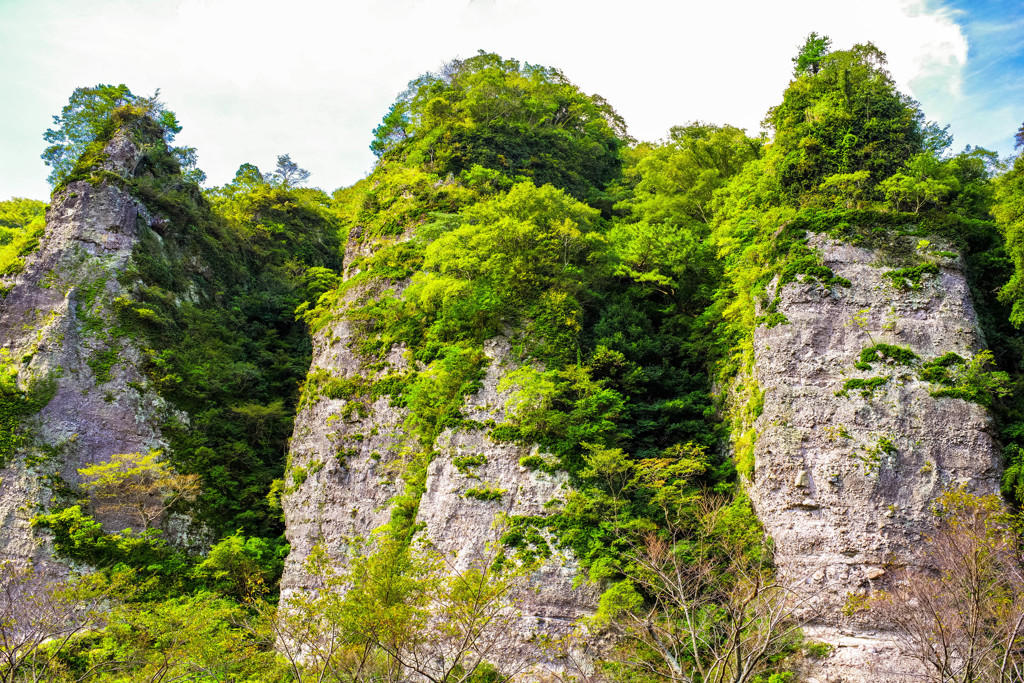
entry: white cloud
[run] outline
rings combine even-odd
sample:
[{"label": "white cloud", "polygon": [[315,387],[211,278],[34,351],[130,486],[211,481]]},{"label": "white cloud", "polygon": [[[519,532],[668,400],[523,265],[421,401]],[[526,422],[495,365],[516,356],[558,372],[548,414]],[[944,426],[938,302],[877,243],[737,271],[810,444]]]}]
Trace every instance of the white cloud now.
[{"label": "white cloud", "polygon": [[659,139],[671,125],[696,119],[733,123],[756,131],[767,108],[777,102],[791,74],[790,58],[810,30],[830,35],[838,49],[870,40],[889,54],[891,72],[905,90],[926,92],[925,107],[943,110],[942,97],[956,99],[967,43],[951,15],[925,11],[918,2],[863,0],[856,5],[805,0],[768,3],[763,0],[704,1],[516,0],[390,0],[371,2],[295,0],[286,6],[278,0],[180,0],[175,4],[153,0],[97,0],[74,4],[53,0],[7,0],[0,8],[0,84],[22,110],[0,113],[4,154],[0,161],[0,196],[45,194],[45,169],[36,159],[43,145],[39,136],[75,86],[124,82],[138,94],[161,87],[164,99],[186,125],[179,141],[198,147],[200,163],[215,184],[227,181],[242,161],[269,167],[285,151],[314,173],[312,181],[328,190],[358,180],[373,164],[368,148],[372,130],[407,81],[454,56],[469,57],[482,48],[525,61],[558,67],[585,90],[605,96],[624,116],[634,137]]}]

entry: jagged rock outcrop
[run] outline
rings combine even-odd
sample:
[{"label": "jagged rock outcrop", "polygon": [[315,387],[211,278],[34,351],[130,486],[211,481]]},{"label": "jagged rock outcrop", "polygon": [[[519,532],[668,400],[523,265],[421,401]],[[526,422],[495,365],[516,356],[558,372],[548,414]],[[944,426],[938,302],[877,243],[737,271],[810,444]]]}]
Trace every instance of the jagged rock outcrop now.
[{"label": "jagged rock outcrop", "polygon": [[[748,488],[758,514],[774,540],[779,569],[810,591],[813,619],[806,636],[838,646],[816,675],[819,681],[902,681],[914,664],[901,660],[887,634],[871,621],[870,611],[844,615],[844,605],[886,584],[893,566],[921,563],[922,542],[934,525],[933,501],[945,490],[958,486],[983,495],[997,492],[1001,463],[990,430],[991,418],[982,406],[957,398],[931,396],[936,385],[921,380],[914,368],[883,361],[871,363],[872,369],[856,370],[862,349],[881,343],[908,347],[925,362],[951,351],[968,358],[985,347],[960,259],[942,258],[939,275],[923,276],[918,289],[895,287],[883,254],[816,236],[811,243],[821,250],[825,264],[852,284],[849,288],[793,283],[783,287],[778,308],[789,324],[759,327],[754,335],[756,380],[764,393],[763,412],[756,422],[755,471]],[[889,376],[890,380],[872,389],[843,389],[849,379]]]},{"label": "jagged rock outcrop", "polygon": [[[291,547],[281,584],[283,599],[312,585],[302,566],[314,546],[322,542],[330,555],[340,557],[353,537],[366,538],[390,519],[392,499],[404,491],[400,472],[407,445],[403,425],[408,411],[392,405],[388,395],[356,407],[354,401],[321,397],[298,410],[283,501],[288,541]],[[501,515],[544,515],[547,502],[562,496],[566,478],[533,471],[519,464],[521,458],[537,450],[488,438],[486,429],[448,429],[441,433],[435,443],[436,454],[428,468],[424,492],[419,503],[417,521],[423,525],[422,537],[449,559],[452,571],[462,571],[476,561],[490,558],[501,533]],[[557,637],[569,634],[578,619],[592,613],[597,596],[592,587],[573,587],[578,568],[572,559],[556,553],[529,577],[528,585],[520,592],[521,618],[516,629],[524,645],[537,633]],[[500,379],[512,369],[510,341],[500,337],[489,340],[483,347],[489,361],[480,390],[466,398],[463,412],[468,420],[480,423],[504,420],[506,393],[498,390]],[[312,372],[327,371],[334,377],[351,378],[368,372],[351,347],[354,332],[348,321],[340,318],[315,336]],[[502,491],[501,500],[481,500],[465,495],[467,490],[478,487]],[[402,371],[408,364],[399,347],[387,359],[392,372]],[[453,459],[472,455],[481,463],[460,469]]]},{"label": "jagged rock outcrop", "polygon": [[[129,339],[113,331],[115,324],[114,301],[127,294],[129,285],[120,281],[128,268],[140,225],[157,226],[163,224],[116,182],[74,181],[55,193],[46,216],[46,231],[36,252],[26,257],[23,270],[4,284],[10,289],[0,304],[0,354],[16,371],[20,387],[49,382],[52,397],[39,413],[26,419],[22,427],[28,437],[0,473],[0,560],[46,559],[38,532],[30,527],[30,519],[54,500],[63,482],[73,484],[80,480],[77,469],[109,459],[111,454],[140,452],[167,447],[158,426],[169,407],[147,385],[141,369],[142,355]],[[129,178],[140,158],[140,147],[122,130],[107,143],[102,171]],[[124,519],[102,519],[114,531],[130,525]]]}]

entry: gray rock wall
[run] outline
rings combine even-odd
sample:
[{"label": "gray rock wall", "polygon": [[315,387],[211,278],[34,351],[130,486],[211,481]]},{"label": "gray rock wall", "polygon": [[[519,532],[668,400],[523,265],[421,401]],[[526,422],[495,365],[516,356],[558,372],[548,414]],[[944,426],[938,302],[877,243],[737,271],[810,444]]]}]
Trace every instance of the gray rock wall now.
[{"label": "gray rock wall", "polygon": [[[756,422],[755,470],[748,489],[759,516],[775,542],[777,564],[786,575],[814,593],[814,619],[807,636],[840,646],[817,674],[818,680],[899,681],[913,670],[901,661],[886,633],[871,621],[870,611],[844,615],[844,607],[884,585],[891,567],[922,562],[918,552],[933,523],[932,503],[945,489],[962,486],[981,495],[997,492],[1001,465],[990,431],[991,419],[984,407],[955,398],[934,398],[929,392],[936,386],[919,380],[915,369],[879,362],[870,371],[855,369],[862,349],[881,342],[908,347],[926,361],[951,351],[968,358],[984,346],[960,260],[941,259],[941,275],[925,276],[919,289],[898,290],[883,273],[889,269],[880,254],[817,237],[812,240],[835,273],[851,281],[851,288],[792,283],[783,288],[779,309],[790,323],[755,330],[755,377],[764,393],[764,410]],[[852,389],[838,397],[848,379],[891,375],[890,381],[867,395]]]},{"label": "gray rock wall", "polygon": [[[282,598],[313,586],[302,565],[316,543],[323,542],[328,552],[339,559],[353,535],[365,538],[390,519],[390,501],[403,490],[398,474],[403,455],[405,409],[392,407],[387,395],[366,406],[362,414],[347,408],[347,400],[322,398],[300,410],[296,420],[283,505],[290,550],[282,582]],[[489,558],[501,533],[500,516],[545,514],[544,504],[561,496],[565,479],[531,471],[519,465],[520,458],[531,453],[529,448],[491,440],[484,429],[447,430],[434,443],[437,453],[428,468],[425,493],[421,496],[417,520],[424,525],[422,537],[447,557],[453,571],[463,571],[475,561]],[[578,570],[572,558],[555,555],[535,572],[520,595],[522,610],[518,631],[525,645],[537,633],[559,637],[571,631],[576,620],[593,612],[597,596],[593,589],[572,587]],[[510,343],[501,337],[484,344],[489,363],[481,390],[467,398],[463,413],[473,421],[502,420],[506,395],[497,388],[502,377],[514,368],[509,361]],[[354,335],[347,321],[338,320],[314,338],[313,370],[327,370],[335,377],[351,377],[367,371],[349,346]],[[464,495],[469,488],[502,489],[501,500],[483,501]],[[485,463],[459,472],[452,459],[468,455],[484,455]],[[389,360],[392,372],[407,367],[400,349],[394,349]],[[294,471],[303,469],[304,479],[296,485]]]},{"label": "gray rock wall", "polygon": [[[24,270],[4,283],[12,288],[0,303],[0,353],[17,367],[20,386],[48,378],[56,382],[56,393],[43,411],[25,421],[32,440],[0,473],[0,558],[18,561],[45,557],[40,545],[44,540],[30,526],[30,519],[50,505],[58,477],[73,485],[80,480],[77,469],[108,459],[110,455],[167,447],[157,425],[168,408],[154,392],[145,388],[140,350],[109,332],[114,323],[113,301],[128,292],[116,277],[128,267],[140,224],[163,225],[125,191],[112,184],[76,181],[54,195],[46,217],[46,230],[38,251],[26,258]],[[139,151],[126,136],[119,134],[108,143],[105,170],[129,176],[138,161]],[[112,349],[117,353],[107,381],[101,381],[93,370],[100,355]],[[129,522],[113,518],[102,520],[111,531],[125,528]]]}]

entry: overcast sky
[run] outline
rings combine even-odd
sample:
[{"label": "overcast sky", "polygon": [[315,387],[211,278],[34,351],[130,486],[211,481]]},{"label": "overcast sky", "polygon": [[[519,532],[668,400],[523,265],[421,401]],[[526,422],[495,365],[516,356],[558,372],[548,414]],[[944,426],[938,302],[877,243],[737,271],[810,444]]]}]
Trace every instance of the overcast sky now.
[{"label": "overcast sky", "polygon": [[957,149],[973,143],[1010,155],[1013,135],[1024,119],[1024,4],[1016,0],[668,0],[380,0],[362,3],[321,0],[0,0],[0,198],[19,196],[47,199],[42,135],[75,87],[125,83],[135,94],[148,95],[160,87],[163,100],[185,126],[177,142],[198,147],[199,164],[214,185],[229,181],[244,161],[271,170],[278,154],[286,153],[314,173],[310,182],[329,191],[353,183],[369,171],[374,160],[368,149],[374,127],[408,81],[454,57],[469,57],[480,49],[560,69],[586,92],[601,94],[623,115],[634,138],[660,139],[672,125],[695,120],[734,124],[756,133],[767,108],[778,102],[791,74],[790,59],[811,30],[831,36],[835,49],[870,40],[889,55],[889,68],[902,89],[920,101],[928,118],[951,124]]}]

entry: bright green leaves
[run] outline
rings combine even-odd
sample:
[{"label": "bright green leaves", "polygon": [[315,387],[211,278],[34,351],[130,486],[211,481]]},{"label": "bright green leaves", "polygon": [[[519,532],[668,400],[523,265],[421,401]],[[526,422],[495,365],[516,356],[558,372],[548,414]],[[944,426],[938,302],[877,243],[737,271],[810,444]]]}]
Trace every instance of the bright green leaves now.
[{"label": "bright green leaves", "polygon": [[499,386],[499,390],[516,389],[509,401],[510,420],[492,433],[496,437],[505,437],[528,444],[537,443],[546,451],[559,457],[561,468],[575,474],[583,467],[582,452],[584,444],[614,445],[619,441],[622,429],[619,424],[625,404],[623,395],[608,386],[608,382],[592,378],[592,369],[575,363],[559,370],[540,371],[527,365],[507,375]]},{"label": "bright green leaves", "polygon": [[265,539],[256,537],[247,538],[238,532],[214,544],[207,555],[194,569],[194,575],[205,585],[223,595],[241,601],[261,596],[272,590],[281,575],[288,546],[283,544],[269,542]]},{"label": "bright green leaves", "polygon": [[495,54],[481,52],[478,56],[449,63],[441,74],[427,74],[411,82],[375,131],[371,149],[382,159],[401,159],[439,175],[461,175],[480,165],[511,177],[527,176],[539,185],[550,183],[581,199],[599,196],[604,187],[620,173],[620,150],[624,144],[625,127],[621,119],[600,96],[586,96],[555,69],[505,60]]},{"label": "bright green leaves", "polygon": [[24,257],[39,248],[39,240],[45,229],[45,220],[44,216],[47,205],[39,201],[28,199],[14,198],[6,201],[0,201],[0,275],[11,275],[20,272],[24,266]]},{"label": "bright green leaves", "polygon": [[819,36],[815,31],[808,35],[797,56],[792,59],[794,66],[794,76],[812,76],[818,73],[823,59],[828,53],[831,46],[831,39],[827,36]]},{"label": "bright green leaves", "polygon": [[428,451],[443,428],[457,426],[462,418],[461,410],[466,396],[475,392],[480,388],[487,359],[478,348],[464,348],[453,346],[445,349],[440,356],[417,375],[415,380],[404,393],[405,402],[410,410],[405,426],[407,432],[416,436],[422,448]]},{"label": "bright green leaves", "polygon": [[654,148],[626,172],[626,180],[636,183],[631,197],[620,204],[621,208],[629,208],[633,215],[657,223],[682,223],[685,218],[707,222],[711,219],[711,201],[714,192],[721,187],[748,162],[761,156],[762,140],[748,137],[743,130],[728,125],[720,126],[696,122],[683,126],[674,126],[670,131],[668,140]]},{"label": "bright green leaves", "polygon": [[214,544],[206,557],[191,555],[180,549],[169,546],[159,530],[149,529],[141,533],[134,533],[129,529],[119,533],[105,533],[101,524],[76,506],[34,518],[32,524],[48,530],[53,534],[55,550],[59,556],[94,567],[111,576],[134,571],[140,589],[133,599],[142,600],[167,599],[196,591],[211,590],[238,600],[248,599],[276,591],[276,584],[280,577],[288,547],[279,539],[249,538],[237,532]]},{"label": "bright green leaves", "polygon": [[[584,443],[584,450],[573,483],[573,489],[567,494],[562,509],[542,523],[556,531],[562,544],[571,548],[587,569],[592,580],[608,579],[621,571],[622,553],[645,536],[656,536],[662,530],[689,524],[706,493],[703,487],[712,462],[705,449],[689,443],[674,445],[653,458],[634,459],[620,449]],[[528,520],[519,519],[521,525]]]},{"label": "bright green leaves", "polygon": [[182,551],[170,548],[158,530],[150,529],[140,534],[133,533],[130,529],[118,534],[105,534],[100,523],[87,515],[76,505],[56,512],[39,516],[33,519],[33,526],[47,529],[53,535],[55,552],[60,556],[115,574],[129,568],[142,571],[145,579],[139,599],[154,599],[179,594],[194,587],[190,582],[189,572],[191,564],[190,558]]},{"label": "bright green leaves", "polygon": [[669,140],[647,152],[626,173],[624,182],[634,185],[631,192],[615,208],[629,212],[627,217],[616,222],[608,237],[617,258],[617,273],[669,296],[691,297],[697,288],[714,279],[714,254],[705,240],[709,231],[706,224],[712,217],[711,196],[748,162],[757,158],[760,152],[760,141],[748,138],[741,129],[695,123],[685,127],[673,127]]},{"label": "bright green leaves", "polygon": [[708,231],[705,226],[695,225],[693,230],[681,229],[671,225],[653,224],[646,220],[633,223],[617,222],[607,236],[618,257],[615,273],[626,277],[641,285],[648,287],[668,296],[672,296],[681,288],[688,291],[694,287],[687,287],[686,277],[699,282],[699,276],[711,258],[701,237]]},{"label": "bright green leaves", "polygon": [[408,103],[401,100],[392,105],[379,126],[373,130],[374,139],[370,146],[371,151],[379,158],[389,149],[403,141],[408,137],[407,127],[410,123],[408,112]]},{"label": "bright green leaves", "polygon": [[341,219],[352,227],[348,239],[357,244],[368,244],[381,237],[397,236],[426,221],[432,212],[454,213],[479,198],[476,192],[460,183],[456,183],[418,169],[404,166],[398,163],[379,162],[372,176],[334,194],[334,208]]},{"label": "bright green leaves", "polygon": [[[465,209],[456,216],[436,216],[436,221],[422,225],[415,240],[388,245],[358,265],[363,271],[341,288],[348,291],[363,282],[396,280],[414,273],[400,300],[387,293],[348,307],[343,315],[365,329],[361,345],[362,352],[383,355],[397,342],[406,342],[420,360],[431,361],[441,349],[453,344],[478,343],[526,320],[528,353],[549,360],[575,358],[582,315],[577,298],[594,275],[592,271],[600,262],[604,242],[598,231],[598,212],[550,186],[537,187],[528,182],[516,185],[508,192]],[[315,325],[327,324],[322,309],[337,301],[337,295],[327,295],[319,308],[307,315]],[[396,270],[398,263],[409,264]]]},{"label": "bright green leaves", "polygon": [[516,567],[493,552],[462,570],[433,549],[408,546],[377,535],[371,543],[350,548],[346,571],[338,571],[321,544],[314,548],[303,568],[317,590],[296,590],[279,610],[268,610],[279,642],[290,646],[285,652],[296,680],[351,681],[398,681],[412,672],[426,680],[474,683],[510,680],[528,665],[518,628],[528,568]]},{"label": "bright green leaves", "polygon": [[[76,88],[60,115],[52,117],[56,128],[46,130],[43,137],[50,145],[42,155],[43,160],[52,170],[47,180],[54,187],[64,183],[79,170],[87,170],[88,164],[83,167],[81,163],[83,156],[93,162],[98,160],[96,145],[107,141],[121,124],[134,120],[147,122],[156,129],[163,142],[169,145],[182,128],[173,112],[167,110],[159,100],[159,90],[150,98],[136,96],[123,84],[116,86],[100,84],[91,88]],[[195,167],[195,148],[177,147],[170,150],[173,159],[190,181],[201,182],[206,176]]]},{"label": "bright green leaves", "polygon": [[497,333],[503,326],[529,317],[531,345],[555,356],[574,357],[574,338],[580,328],[580,314],[575,298],[588,278],[587,266],[593,264],[604,241],[593,229],[599,213],[550,186],[537,187],[530,183],[520,183],[507,194],[464,210],[460,227],[442,235],[427,247],[423,270],[415,276],[405,295],[411,306],[435,320],[429,336],[486,338]]},{"label": "bright green leaves", "polygon": [[979,352],[968,360],[959,357],[955,354],[947,354],[922,366],[922,377],[941,386],[931,392],[933,396],[958,398],[991,407],[995,401],[1011,394],[1011,379],[1007,372],[993,369],[994,359],[992,351],[986,349]]},{"label": "bright green leaves", "polygon": [[1014,264],[1013,278],[1005,285],[1000,293],[1000,299],[1013,305],[1011,320],[1018,327],[1024,324],[1024,156],[1018,156],[1012,169],[996,181],[996,201],[992,211],[999,223],[1006,240],[1007,251]]},{"label": "bright green leaves", "polygon": [[870,180],[870,171],[862,170],[852,173],[839,173],[826,177],[818,187],[818,191],[832,199],[833,206],[849,209],[860,208],[864,200],[868,198],[872,187]]},{"label": "bright green leaves", "polygon": [[268,632],[257,638],[251,628],[256,620],[249,611],[237,603],[209,592],[198,592],[192,595],[146,604],[128,604],[115,607],[105,619],[106,628],[101,638],[83,639],[77,646],[71,661],[91,663],[100,661],[117,673],[101,674],[106,681],[145,680],[220,680],[279,683],[291,680],[279,658],[273,650],[269,625],[262,625]]},{"label": "bright green leaves", "polygon": [[696,333],[721,281],[721,268],[707,223],[715,210],[714,193],[761,154],[761,141],[749,138],[738,128],[696,123],[671,129],[668,139],[658,146],[638,146],[632,153],[621,186],[614,191],[621,199],[615,208],[619,213],[607,235],[614,277],[601,287],[597,309],[586,325],[587,349],[593,354],[589,362],[596,374],[624,397],[625,407],[619,423],[626,426],[622,446],[636,458],[653,457],[672,444],[688,440],[707,445],[717,438],[708,382],[707,361],[715,356],[707,351],[717,345],[707,336]]},{"label": "bright green leaves", "polygon": [[7,244],[12,240],[8,231],[18,231],[24,229],[44,216],[47,205],[43,202],[37,200],[20,198],[14,198],[4,201],[0,201],[0,239],[0,244]]},{"label": "bright green leaves", "polygon": [[30,382],[26,389],[19,385],[17,368],[12,362],[5,348],[0,355],[0,467],[6,467],[17,451],[29,443],[30,435],[23,424],[25,419],[37,413],[45,407],[56,392],[56,383],[52,378],[36,379]]},{"label": "bright green leaves", "polygon": [[938,205],[943,199],[959,190],[959,183],[948,166],[929,154],[918,154],[911,158],[901,170],[880,183],[878,187],[895,211],[910,211],[915,214],[928,205]]},{"label": "bright green leaves", "polygon": [[[459,214],[433,214],[434,220],[420,225],[413,239],[384,245],[373,255],[350,264],[360,271],[333,292],[324,296],[316,309],[304,314],[315,330],[331,322],[338,304],[344,306],[342,314],[362,331],[358,349],[365,355],[381,358],[397,343],[404,342],[418,359],[429,362],[448,345],[477,344],[525,321],[527,352],[543,360],[560,362],[575,358],[581,322],[579,298],[601,261],[604,241],[598,232],[598,212],[550,186],[538,187],[525,181],[505,193],[462,210]],[[399,299],[389,290],[381,291],[383,284],[412,277]],[[350,304],[340,303],[347,292],[357,293],[366,285],[379,293],[368,297],[355,296]]]},{"label": "bright green leaves", "polygon": [[607,627],[624,614],[639,609],[644,605],[644,597],[639,594],[631,581],[623,580],[613,584],[601,594],[596,612],[592,618],[594,624],[599,627]]},{"label": "bright green leaves", "polygon": [[769,163],[786,194],[795,199],[800,193],[812,190],[830,175],[869,171],[873,184],[890,176],[909,158],[922,150],[924,139],[921,116],[914,102],[899,93],[885,68],[885,56],[871,44],[855,45],[851,50],[820,54],[809,41],[805,48],[816,52],[813,58],[808,54],[803,67],[797,62],[800,75],[787,89],[782,103],[770,111],[768,119],[775,131]]}]

